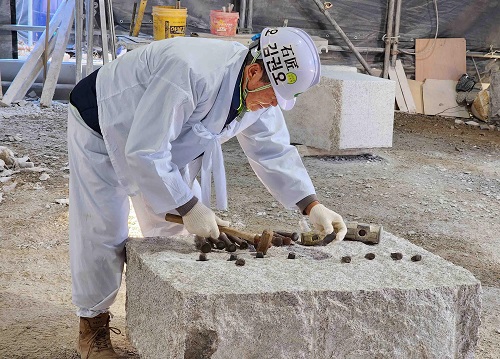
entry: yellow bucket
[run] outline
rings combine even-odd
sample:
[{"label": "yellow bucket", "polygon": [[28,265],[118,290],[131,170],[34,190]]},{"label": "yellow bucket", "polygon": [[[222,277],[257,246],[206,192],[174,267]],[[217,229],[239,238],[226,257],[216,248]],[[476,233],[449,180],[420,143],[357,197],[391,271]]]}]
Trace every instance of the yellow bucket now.
[{"label": "yellow bucket", "polygon": [[153,24],[153,34],[154,40],[159,40],[181,36],[185,36],[186,23],[187,17],[187,8],[176,9],[175,6],[152,6]]}]

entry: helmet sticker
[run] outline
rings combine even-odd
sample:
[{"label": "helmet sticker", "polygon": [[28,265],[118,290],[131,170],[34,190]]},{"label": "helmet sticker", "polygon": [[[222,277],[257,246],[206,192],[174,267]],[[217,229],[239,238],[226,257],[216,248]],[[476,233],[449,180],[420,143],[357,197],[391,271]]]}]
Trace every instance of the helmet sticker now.
[{"label": "helmet sticker", "polygon": [[[267,71],[271,76],[274,81],[274,85],[285,84],[293,84],[297,81],[297,77],[296,73],[289,71],[293,69],[299,68],[292,44],[286,45],[282,45],[279,49],[277,42],[271,42],[263,48],[263,54]],[[279,32],[279,29],[269,27],[263,35],[271,37]]]},{"label": "helmet sticker", "polygon": [[297,77],[295,73],[291,72],[290,72],[286,74],[287,82],[289,84],[293,84],[297,81]]},{"label": "helmet sticker", "polygon": [[277,33],[278,33],[279,30],[275,28],[274,29],[272,28],[268,28],[265,34],[264,35],[264,36],[273,35]]},{"label": "helmet sticker", "polygon": [[[286,83],[291,84],[296,83],[297,77],[293,72],[290,79],[288,76],[290,69],[299,68],[293,49],[293,45],[283,45],[279,50],[277,43],[275,42],[267,45],[263,50],[263,54],[267,62],[265,62],[267,69],[274,81],[275,85],[286,81]],[[293,78],[293,82],[289,81]]]}]

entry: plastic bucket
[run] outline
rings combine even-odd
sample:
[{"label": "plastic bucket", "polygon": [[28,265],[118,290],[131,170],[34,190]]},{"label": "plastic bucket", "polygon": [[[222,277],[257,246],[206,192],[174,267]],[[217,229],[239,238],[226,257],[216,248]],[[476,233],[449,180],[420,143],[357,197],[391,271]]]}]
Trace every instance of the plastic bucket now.
[{"label": "plastic bucket", "polygon": [[224,12],[221,10],[211,10],[210,15],[210,26],[211,34],[222,36],[235,36],[237,28],[239,16],[239,12]]},{"label": "plastic bucket", "polygon": [[153,34],[154,40],[159,40],[181,36],[185,36],[186,23],[187,17],[187,8],[176,9],[175,6],[152,6],[153,26]]}]

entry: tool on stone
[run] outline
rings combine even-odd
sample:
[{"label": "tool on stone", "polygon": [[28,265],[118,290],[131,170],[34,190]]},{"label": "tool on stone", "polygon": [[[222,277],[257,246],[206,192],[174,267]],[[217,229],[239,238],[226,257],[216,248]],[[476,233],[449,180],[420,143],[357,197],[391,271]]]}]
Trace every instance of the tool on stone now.
[{"label": "tool on stone", "polygon": [[229,240],[226,234],[222,232],[221,232],[218,239],[221,241],[223,241],[225,243],[225,247],[226,251],[231,252],[235,252],[237,248],[235,244]]},{"label": "tool on stone", "polygon": [[398,252],[393,252],[395,253],[391,253],[390,255],[393,260],[401,260],[403,257],[402,253]]},{"label": "tool on stone", "polygon": [[[261,236],[245,232],[229,227],[219,226],[220,232],[238,237],[245,240],[250,243],[256,246],[256,250],[261,252],[266,253],[268,248],[271,246],[271,242],[273,233],[272,231],[264,230]],[[174,223],[183,224],[182,217],[177,215],[167,213],[165,216],[166,221],[172,222]]]},{"label": "tool on stone", "polygon": [[207,242],[207,239],[199,236],[196,236],[196,248],[200,250],[203,253],[207,253],[211,252],[212,248],[212,247],[211,243]]},{"label": "tool on stone", "polygon": [[276,232],[273,233],[272,243],[274,246],[293,245],[291,237],[281,235]]},{"label": "tool on stone", "polygon": [[214,238],[208,237],[207,239],[214,245],[215,245],[216,248],[220,250],[224,249],[226,245],[225,244],[224,242]]},{"label": "tool on stone", "polygon": [[238,245],[240,250],[241,249],[244,250],[248,248],[248,242],[247,242],[236,236],[226,233],[226,234],[230,241]]},{"label": "tool on stone", "polygon": [[296,232],[291,233],[293,232],[279,231],[275,231],[275,235],[276,234],[286,237],[291,238],[291,240],[295,242],[299,240],[300,239],[300,235]]},{"label": "tool on stone", "polygon": [[[381,225],[369,224],[354,222],[346,222],[347,229],[347,233],[344,240],[359,241],[368,244],[379,244],[383,232],[383,228]],[[325,236],[319,234],[314,232],[303,232],[301,236],[300,244],[308,246],[317,245],[325,245],[331,242],[335,239],[335,232]]]},{"label": "tool on stone", "polygon": [[350,263],[351,261],[351,257],[349,256],[343,256],[341,259],[341,263]]}]

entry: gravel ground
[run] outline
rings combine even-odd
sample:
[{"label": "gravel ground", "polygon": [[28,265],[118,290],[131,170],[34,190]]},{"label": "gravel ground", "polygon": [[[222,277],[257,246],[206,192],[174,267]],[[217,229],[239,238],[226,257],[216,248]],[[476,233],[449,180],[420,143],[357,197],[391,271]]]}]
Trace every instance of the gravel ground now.
[{"label": "gravel ground", "polygon": [[[476,357],[480,359],[500,358],[500,131],[455,124],[454,119],[396,113],[393,148],[364,151],[368,155],[355,157],[304,157],[304,162],[315,184],[321,201],[349,220],[381,224],[387,230],[471,271],[483,284],[483,302],[482,323]],[[28,101],[19,106],[0,108],[0,145],[10,148],[19,159],[27,155],[36,168],[13,173],[10,179],[0,183],[0,315],[0,358],[77,358],[75,347],[78,324],[71,301],[71,291],[68,255],[68,176],[66,146],[66,105],[57,103],[50,109],[40,109],[36,101]],[[219,213],[238,227],[261,233],[264,227],[297,230],[301,216],[297,211],[285,210],[272,198],[254,175],[236,141],[231,140],[224,146],[230,203],[230,211]],[[139,358],[125,337],[124,287],[111,311],[115,314],[112,324],[122,330],[122,334],[112,336],[118,350],[124,358]],[[131,235],[139,234],[135,218],[130,216]]]}]

